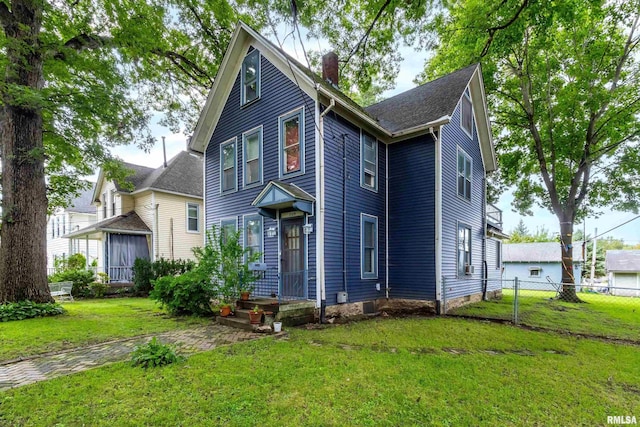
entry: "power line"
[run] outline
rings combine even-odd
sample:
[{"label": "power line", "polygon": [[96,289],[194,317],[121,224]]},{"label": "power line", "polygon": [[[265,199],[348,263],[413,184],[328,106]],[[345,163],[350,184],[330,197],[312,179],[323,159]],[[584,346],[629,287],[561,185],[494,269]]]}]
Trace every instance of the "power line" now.
[{"label": "power line", "polygon": [[602,236],[610,232],[627,224],[639,218],[640,218],[640,215],[637,215],[637,216],[618,225],[608,230],[597,235],[590,239],[586,240],[586,242],[589,242]]}]

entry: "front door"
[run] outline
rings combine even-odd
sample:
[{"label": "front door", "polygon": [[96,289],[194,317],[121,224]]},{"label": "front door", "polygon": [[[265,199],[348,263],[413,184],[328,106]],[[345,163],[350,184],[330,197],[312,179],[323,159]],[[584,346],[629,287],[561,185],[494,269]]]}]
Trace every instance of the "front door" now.
[{"label": "front door", "polygon": [[285,299],[307,299],[306,273],[305,267],[306,263],[305,244],[303,230],[303,218],[281,219],[281,284],[280,295]]}]

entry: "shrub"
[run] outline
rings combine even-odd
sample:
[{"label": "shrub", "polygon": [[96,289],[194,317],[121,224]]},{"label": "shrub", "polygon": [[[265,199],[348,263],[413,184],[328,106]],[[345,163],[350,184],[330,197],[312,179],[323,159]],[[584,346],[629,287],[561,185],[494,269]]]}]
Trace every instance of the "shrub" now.
[{"label": "shrub", "polygon": [[153,281],[153,288],[150,293],[150,298],[160,302],[172,315],[195,315],[204,316],[213,314],[209,305],[210,299],[214,297],[215,293],[211,285],[201,270],[196,269],[187,272],[179,276],[165,276]]},{"label": "shrub", "polygon": [[77,270],[65,270],[51,275],[48,279],[49,283],[69,281],[73,282],[72,293],[74,297],[87,297],[92,295],[92,292],[88,285],[94,281],[94,274],[92,271],[79,269]]},{"label": "shrub", "polygon": [[194,261],[178,259],[176,260],[169,260],[162,258],[154,262],[139,258],[135,260],[133,269],[134,273],[134,288],[136,293],[143,294],[149,293],[153,287],[153,281],[164,276],[173,276],[182,274],[193,269],[196,265]]},{"label": "shrub", "polygon": [[32,318],[58,315],[66,313],[63,307],[55,303],[36,303],[29,301],[21,301],[14,303],[9,303],[0,305],[0,322],[16,320],[22,320]]},{"label": "shrub", "polygon": [[156,279],[153,275],[152,264],[149,260],[141,258],[137,258],[134,262],[133,269],[133,274],[134,290],[138,293],[148,293],[152,288],[151,281]]},{"label": "shrub", "polygon": [[175,348],[171,346],[159,343],[155,336],[149,343],[140,345],[135,348],[131,355],[131,362],[133,366],[140,366],[144,368],[155,367],[162,366],[182,361],[184,358],[176,353]]},{"label": "shrub", "polygon": [[93,282],[90,284],[90,288],[92,292],[95,297],[100,298],[104,297],[105,294],[109,287],[109,285],[105,283],[99,282]]}]

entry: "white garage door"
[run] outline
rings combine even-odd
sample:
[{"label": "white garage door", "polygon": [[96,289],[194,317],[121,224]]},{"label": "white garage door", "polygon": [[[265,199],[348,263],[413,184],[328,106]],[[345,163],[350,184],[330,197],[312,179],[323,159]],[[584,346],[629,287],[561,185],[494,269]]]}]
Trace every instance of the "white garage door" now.
[{"label": "white garage door", "polygon": [[638,296],[640,288],[637,273],[615,273],[615,290],[611,290],[617,295],[634,296]]}]

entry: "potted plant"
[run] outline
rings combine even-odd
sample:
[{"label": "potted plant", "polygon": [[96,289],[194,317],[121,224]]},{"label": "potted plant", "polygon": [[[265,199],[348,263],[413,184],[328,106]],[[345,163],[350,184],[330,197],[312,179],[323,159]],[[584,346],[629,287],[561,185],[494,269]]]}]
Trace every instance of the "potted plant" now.
[{"label": "potted plant", "polygon": [[241,289],[240,294],[240,299],[243,301],[248,301],[251,293],[251,291],[247,289]]},{"label": "potted plant", "polygon": [[229,316],[232,312],[232,308],[231,304],[230,304],[226,302],[220,304],[220,316],[225,317]]},{"label": "potted plant", "polygon": [[250,321],[251,324],[260,324],[261,322],[262,317],[263,313],[263,310],[259,308],[260,307],[256,305],[253,309],[249,311]]}]

